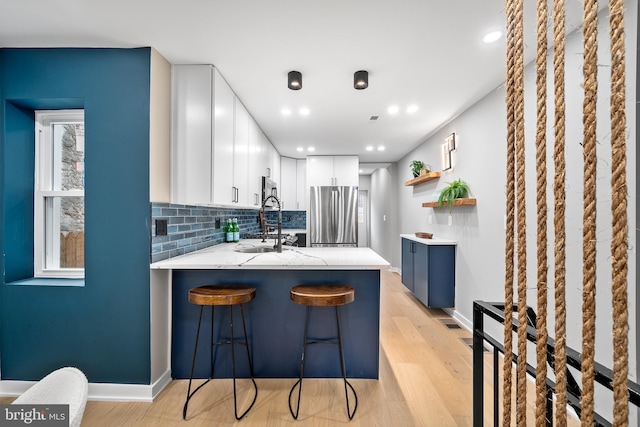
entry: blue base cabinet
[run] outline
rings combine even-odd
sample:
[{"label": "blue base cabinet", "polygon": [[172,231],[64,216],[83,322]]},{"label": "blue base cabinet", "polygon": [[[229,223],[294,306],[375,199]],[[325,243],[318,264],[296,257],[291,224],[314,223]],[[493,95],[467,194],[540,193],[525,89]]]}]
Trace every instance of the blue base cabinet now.
[{"label": "blue base cabinet", "polygon": [[402,282],[422,303],[431,308],[445,308],[454,307],[455,301],[455,245],[428,245],[402,238]]}]

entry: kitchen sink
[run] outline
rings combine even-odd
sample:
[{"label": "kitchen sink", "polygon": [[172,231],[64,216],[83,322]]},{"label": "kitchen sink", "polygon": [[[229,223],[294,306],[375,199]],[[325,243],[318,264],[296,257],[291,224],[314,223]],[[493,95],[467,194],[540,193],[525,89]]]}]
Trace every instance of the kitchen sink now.
[{"label": "kitchen sink", "polygon": [[[265,253],[274,252],[278,251],[274,248],[270,246],[260,246],[258,247],[249,247],[233,249],[237,252],[244,253]],[[285,248],[282,249],[285,250]]]}]

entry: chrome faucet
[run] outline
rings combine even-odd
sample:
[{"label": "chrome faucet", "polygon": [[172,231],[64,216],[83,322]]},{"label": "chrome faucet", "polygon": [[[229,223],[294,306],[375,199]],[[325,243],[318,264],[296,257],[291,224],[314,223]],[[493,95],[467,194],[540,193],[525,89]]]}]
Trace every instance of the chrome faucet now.
[{"label": "chrome faucet", "polygon": [[[278,204],[278,208],[277,225],[278,227],[276,244],[274,246],[277,250],[278,253],[282,253],[282,218],[281,203],[277,196],[273,195],[268,195],[263,201],[261,208],[263,212],[263,218],[264,214],[265,205],[268,200],[273,199]],[[265,231],[266,227],[263,227],[263,241],[265,241]]]}]

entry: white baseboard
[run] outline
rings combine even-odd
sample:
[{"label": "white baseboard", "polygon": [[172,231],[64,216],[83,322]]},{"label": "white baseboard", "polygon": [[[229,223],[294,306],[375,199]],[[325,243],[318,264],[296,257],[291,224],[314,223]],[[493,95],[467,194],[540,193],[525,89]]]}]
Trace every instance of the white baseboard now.
[{"label": "white baseboard", "polygon": [[170,370],[166,370],[160,377],[160,378],[151,385],[152,389],[152,400],[156,398],[164,389],[167,386],[171,383],[172,379]]},{"label": "white baseboard", "polygon": [[[134,384],[94,383],[89,383],[88,399],[96,401],[113,401],[152,402],[158,395],[171,381],[171,373],[168,369],[157,381],[150,385]],[[0,382],[0,396],[7,397],[16,397],[20,395],[37,382],[31,381],[20,381],[4,380]]]},{"label": "white baseboard", "polygon": [[457,310],[451,309],[445,309],[447,308],[443,309],[445,311],[466,329],[471,333],[473,329],[473,325],[471,321],[465,317],[460,314]]},{"label": "white baseboard", "polygon": [[391,272],[401,274],[401,270],[399,268],[395,267],[390,267],[389,270]]}]

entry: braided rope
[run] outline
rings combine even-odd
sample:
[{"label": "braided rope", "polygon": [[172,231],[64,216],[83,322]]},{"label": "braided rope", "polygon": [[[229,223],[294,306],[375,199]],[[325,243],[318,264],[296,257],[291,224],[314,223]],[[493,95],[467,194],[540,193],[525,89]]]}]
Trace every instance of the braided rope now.
[{"label": "braided rope", "polygon": [[612,176],[611,180],[612,194],[612,238],[611,247],[612,269],[613,337],[613,356],[614,426],[626,426],[628,422],[628,393],[627,389],[628,367],[628,323],[627,298],[628,242],[626,166],[626,157],[625,72],[624,19],[624,0],[610,0],[609,6],[610,18],[611,66],[611,96],[610,100],[612,160]]},{"label": "braided rope", "polygon": [[527,255],[526,240],[526,211],[525,148],[524,125],[524,54],[523,21],[524,9],[523,0],[516,0],[515,7],[515,38],[514,42],[515,52],[515,110],[516,166],[516,182],[517,260],[518,326],[517,335],[518,339],[517,368],[516,422],[518,426],[526,426],[526,400],[527,378],[526,372],[527,338],[526,330],[527,324],[527,302],[526,293],[527,289],[526,264]]},{"label": "braided rope", "polygon": [[514,231],[515,223],[514,219],[515,169],[515,132],[514,121],[515,111],[514,63],[515,65],[513,44],[514,29],[513,31],[514,0],[506,0],[507,34],[507,70],[506,93],[507,119],[507,155],[506,162],[507,166],[506,181],[506,219],[505,264],[505,302],[503,380],[503,426],[511,425],[512,364],[513,355],[512,350],[513,333],[512,335],[513,316],[514,250]]},{"label": "braided rope", "polygon": [[583,21],[584,55],[583,69],[584,81],[583,124],[584,139],[583,144],[584,162],[583,219],[583,305],[582,356],[581,370],[582,374],[581,417],[583,425],[594,425],[594,381],[595,375],[594,368],[595,356],[596,276],[596,168],[597,159],[596,150],[596,112],[597,90],[597,0],[585,0]]},{"label": "braided rope", "polygon": [[536,165],[537,184],[536,188],[537,208],[537,273],[537,309],[536,328],[537,332],[536,349],[536,425],[540,426],[545,425],[546,421],[547,342],[548,338],[547,323],[547,288],[548,284],[547,249],[547,207],[546,192],[547,180],[546,153],[547,149],[546,142],[547,114],[546,106],[547,94],[547,72],[546,59],[548,50],[547,33],[548,9],[547,0],[537,0],[537,45],[536,68],[537,109],[536,152]]},{"label": "braided rope", "polygon": [[555,133],[554,154],[554,165],[555,169],[554,180],[554,221],[555,243],[554,247],[555,271],[555,305],[556,315],[555,338],[556,342],[555,353],[555,371],[557,400],[556,405],[556,426],[565,427],[567,420],[567,400],[566,393],[567,389],[566,368],[566,306],[565,275],[566,253],[565,242],[566,238],[565,221],[565,155],[564,151],[565,143],[564,65],[565,57],[565,9],[563,0],[554,0],[553,7],[554,35],[554,78],[555,118],[554,129]]}]

